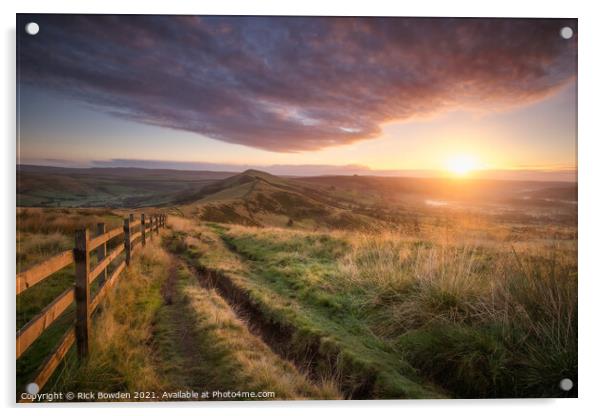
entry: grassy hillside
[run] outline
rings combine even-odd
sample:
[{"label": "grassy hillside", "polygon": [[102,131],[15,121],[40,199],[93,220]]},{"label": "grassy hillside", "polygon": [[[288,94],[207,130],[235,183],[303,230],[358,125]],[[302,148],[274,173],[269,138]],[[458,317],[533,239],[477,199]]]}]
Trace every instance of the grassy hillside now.
[{"label": "grassy hillside", "polygon": [[352,208],[340,204],[326,193],[319,192],[308,186],[303,186],[293,180],[278,177],[259,171],[250,170],[206,186],[196,193],[190,195],[180,202],[186,203],[182,211],[208,221],[263,226],[299,227],[308,229],[323,228],[346,228],[367,229],[376,227],[380,224],[377,219],[356,211]]},{"label": "grassy hillside", "polygon": [[[185,221],[175,228],[188,230],[185,235],[182,231],[176,231],[169,243],[170,250],[187,261],[212,286],[233,305],[238,305],[255,325],[261,327],[262,335],[276,352],[309,371],[315,379],[335,379],[346,397],[359,399],[374,398],[427,398],[444,397],[443,393],[425,384],[408,364],[396,357],[383,341],[373,336],[360,319],[346,305],[342,304],[332,289],[320,284],[317,280],[322,272],[321,267],[328,272],[334,265],[329,258],[331,252],[325,251],[322,257],[322,265],[318,262],[312,267],[317,271],[304,277],[320,286],[308,285],[303,277],[294,283],[295,276],[275,275],[273,270],[265,270],[265,274],[259,272],[228,247],[221,234],[228,229],[197,226]],[[316,253],[326,247],[317,240],[312,241]],[[284,256],[288,247],[282,247]],[[290,265],[299,269],[302,265]],[[330,245],[330,249],[341,250]]]}]

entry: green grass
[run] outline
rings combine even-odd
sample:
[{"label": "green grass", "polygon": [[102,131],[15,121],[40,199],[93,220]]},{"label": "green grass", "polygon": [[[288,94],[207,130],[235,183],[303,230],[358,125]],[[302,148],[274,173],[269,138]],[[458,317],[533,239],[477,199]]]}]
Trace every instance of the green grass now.
[{"label": "green grass", "polygon": [[345,242],[326,235],[314,234],[291,233],[280,239],[272,238],[258,238],[252,235],[240,235],[224,233],[224,240],[246,259],[251,261],[249,277],[284,299],[295,301],[296,308],[286,308],[274,313],[285,313],[285,321],[292,322],[299,328],[300,338],[317,336],[323,339],[323,348],[331,348],[333,354],[341,354],[345,362],[339,370],[359,379],[366,377],[375,377],[374,396],[383,398],[406,397],[435,397],[433,393],[418,388],[415,382],[421,382],[410,365],[395,356],[392,348],[387,342],[374,336],[364,317],[364,313],[356,304],[355,294],[351,291],[338,290],[335,277],[338,273],[337,261],[348,249]]},{"label": "green grass", "polygon": [[154,332],[157,349],[161,358],[158,362],[163,374],[173,387],[185,389],[200,385],[226,389],[232,389],[236,387],[235,377],[239,374],[240,368],[231,358],[231,352],[216,343],[214,339],[204,336],[199,326],[194,320],[194,313],[184,292],[187,286],[194,284],[193,278],[187,270],[179,268],[176,273],[175,292],[170,302],[162,307],[158,312],[155,323]]},{"label": "green grass", "polygon": [[220,270],[245,293],[267,319],[294,328],[293,351],[296,346],[299,352],[318,344],[323,357],[337,357],[339,370],[353,378],[374,378],[374,397],[421,397],[427,390],[411,390],[415,384],[439,386],[455,397],[575,397],[578,389],[564,393],[557,386],[564,377],[577,381],[577,275],[575,241],[531,238],[513,246],[496,235],[476,243],[449,244],[439,238],[423,239],[390,233],[378,234],[336,232],[328,234],[280,229],[268,229],[210,224],[206,226],[185,226],[186,232],[173,241],[174,248],[199,267]]},{"label": "green grass", "polygon": [[202,288],[186,266],[181,264],[171,273],[175,273],[173,285],[174,293],[169,296],[170,301],[159,311],[155,328],[156,340],[161,359],[159,365],[171,386],[186,389],[191,388],[197,391],[235,390],[250,391],[273,391],[276,399],[335,398],[338,394],[331,385],[324,384],[319,386],[312,384],[289,363],[279,358],[262,342],[249,332],[245,324],[236,317],[231,309],[215,291]]},{"label": "green grass", "polygon": [[[191,389],[198,392],[235,390],[255,392],[264,391],[275,392],[275,399],[299,399],[336,398],[341,395],[330,381],[311,382],[290,363],[274,354],[261,340],[250,332],[245,322],[241,321],[223,299],[214,291],[203,288],[185,265],[175,263],[160,245],[160,239],[154,239],[135,255],[131,265],[125,270],[92,319],[89,357],[82,362],[78,360],[73,346],[42,391],[81,391],[128,392],[145,391],[156,392],[155,400],[170,400],[161,396],[162,392]],[[67,328],[73,324],[74,315],[72,306],[31,347],[17,362],[17,391],[21,392],[37,371],[41,362],[54,347]],[[53,294],[33,293],[35,287],[25,293],[32,293],[28,302],[31,309]]]},{"label": "green grass", "polygon": [[[94,320],[93,356],[79,368],[72,353],[47,388],[121,390],[188,388],[203,389],[240,389],[277,391],[277,398],[331,398],[343,395],[356,398],[501,397],[576,397],[578,388],[563,393],[557,386],[562,377],[577,381],[577,278],[576,233],[570,227],[513,223],[491,223],[468,217],[430,217],[420,223],[420,230],[379,232],[331,231],[327,233],[286,228],[250,227],[222,223],[232,212],[220,211],[211,223],[198,223],[174,214],[168,219],[172,230],[164,246],[198,271],[217,270],[228,283],[219,289],[238,307],[249,309],[256,324],[277,331],[272,352],[234,313],[217,292],[200,286],[188,266],[172,262],[161,247],[151,245],[123,277],[124,281]],[[27,210],[20,211],[17,262],[24,269],[71,246],[73,228],[103,220],[120,223],[120,217],[106,210]],[[73,282],[73,271],[67,268],[17,297],[17,327],[22,326]],[[67,312],[17,361],[17,387],[21,389],[73,320],[72,310]],[[296,362],[311,363],[311,381],[273,351]]]},{"label": "green grass", "polygon": [[18,394],[23,391],[26,385],[31,382],[37,374],[40,367],[48,355],[56,346],[68,328],[74,324],[75,315],[73,306],[66,310],[21,356],[16,362],[16,390]]},{"label": "green grass", "polygon": [[29,289],[18,296],[16,305],[17,319],[17,329],[21,328],[41,311],[45,307],[49,304],[68,288],[73,286],[74,282],[74,271],[70,268],[66,268]]},{"label": "green grass", "polygon": [[[177,252],[184,253],[192,263],[198,266],[221,270],[229,274],[234,283],[244,290],[265,318],[272,322],[292,328],[293,332],[289,346],[291,355],[304,356],[310,350],[318,348],[317,371],[324,375],[338,378],[344,389],[355,397],[401,398],[442,397],[439,393],[425,386],[408,364],[395,355],[392,347],[373,335],[361,316],[361,311],[354,310],[350,294],[337,291],[336,287],[329,284],[328,278],[336,272],[336,259],[345,252],[345,246],[327,236],[292,233],[276,241],[257,239],[248,234],[237,239],[226,232],[222,237],[245,258],[245,265],[236,265],[237,261],[223,245],[217,235],[209,236],[207,230],[201,233],[196,247],[194,241],[182,241],[183,235],[172,242],[172,249]],[[208,245],[207,250],[203,250],[203,241]],[[307,254],[300,252],[308,248]]]}]

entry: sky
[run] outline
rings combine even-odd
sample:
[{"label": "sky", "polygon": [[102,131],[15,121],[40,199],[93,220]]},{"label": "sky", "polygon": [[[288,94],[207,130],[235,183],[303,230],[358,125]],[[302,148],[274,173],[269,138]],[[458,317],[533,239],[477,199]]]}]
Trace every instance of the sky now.
[{"label": "sky", "polygon": [[[18,163],[86,167],[128,166],[238,171],[255,167],[279,174],[363,174],[424,176],[441,175],[483,175],[496,178],[574,180],[576,166],[577,72],[577,22],[569,19],[470,19],[170,16],[19,15],[17,45],[18,89]],[[41,31],[33,37],[22,30],[30,21],[38,22]],[[560,30],[569,25],[575,32],[571,40],[560,37]]]}]

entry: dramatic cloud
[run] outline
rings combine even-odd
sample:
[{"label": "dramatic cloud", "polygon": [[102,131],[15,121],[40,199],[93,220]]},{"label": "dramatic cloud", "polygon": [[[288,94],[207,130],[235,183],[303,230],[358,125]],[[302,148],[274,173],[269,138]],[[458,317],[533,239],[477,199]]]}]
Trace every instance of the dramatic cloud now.
[{"label": "dramatic cloud", "polygon": [[[567,41],[558,35],[560,28],[567,25],[576,29],[576,20],[542,19],[473,19],[246,17],[22,15],[18,17],[18,73],[20,81],[57,91],[94,105],[113,115],[138,122],[194,132],[220,140],[269,150],[286,152],[318,149],[378,136],[382,123],[426,115],[457,107],[491,109],[530,102],[546,96],[576,76],[576,37]],[[40,34],[29,37],[21,30],[25,23],[34,20],[40,24]]]}]

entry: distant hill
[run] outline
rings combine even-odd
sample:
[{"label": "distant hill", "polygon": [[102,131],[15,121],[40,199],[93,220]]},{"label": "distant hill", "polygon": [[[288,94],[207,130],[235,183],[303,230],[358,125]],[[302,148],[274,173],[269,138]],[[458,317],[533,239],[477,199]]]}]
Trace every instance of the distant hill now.
[{"label": "distant hill", "polygon": [[346,205],[338,203],[337,198],[331,198],[327,193],[316,190],[290,179],[278,177],[267,173],[255,170],[248,170],[240,174],[210,184],[179,201],[184,204],[183,210],[195,213],[204,220],[217,222],[261,226],[292,226],[306,228],[317,228],[321,227],[338,228],[372,228],[378,224],[376,219],[358,212]]},{"label": "distant hill", "polygon": [[130,207],[163,205],[171,203],[185,194],[197,190],[210,183],[236,174],[231,172],[187,171],[159,169],[125,168],[68,168],[28,165],[17,165],[17,206],[60,207]]}]

